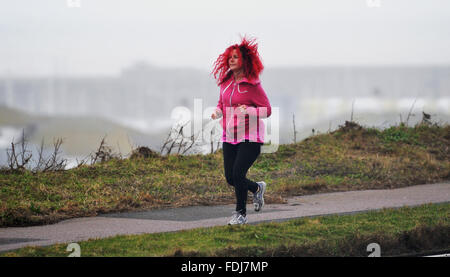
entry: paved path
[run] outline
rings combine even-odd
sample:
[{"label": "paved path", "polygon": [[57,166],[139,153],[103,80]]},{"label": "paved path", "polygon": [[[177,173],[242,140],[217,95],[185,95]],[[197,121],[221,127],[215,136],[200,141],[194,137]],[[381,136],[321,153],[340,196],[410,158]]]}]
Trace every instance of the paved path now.
[{"label": "paved path", "polygon": [[[0,228],[0,252],[19,248],[29,245],[37,245],[41,246],[59,243],[67,243],[85,240],[92,238],[101,238],[123,234],[136,234],[165,232],[204,227],[226,225],[234,209],[234,205],[222,205],[224,206],[192,207],[143,212],[121,213],[102,215],[95,217],[79,218],[66,220],[56,224],[41,226]],[[251,204],[247,207],[249,223],[253,224],[266,221],[280,221],[288,219],[329,214],[351,213],[391,207],[413,206],[428,203],[439,203],[450,202],[450,182],[424,185],[387,190],[372,190],[317,194],[290,198],[287,204],[279,204],[265,205],[260,213],[254,212]]]}]

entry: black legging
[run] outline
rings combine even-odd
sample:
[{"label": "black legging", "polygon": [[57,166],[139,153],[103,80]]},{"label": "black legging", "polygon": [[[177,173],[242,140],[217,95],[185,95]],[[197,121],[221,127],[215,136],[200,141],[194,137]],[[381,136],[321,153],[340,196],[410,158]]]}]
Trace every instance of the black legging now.
[{"label": "black legging", "polygon": [[255,193],[258,189],[258,184],[246,178],[247,172],[259,155],[261,151],[261,147],[262,143],[252,142],[245,141],[235,145],[224,142],[223,145],[223,151],[225,175],[227,182],[234,187],[237,200],[236,210],[245,215],[246,213],[246,204],[248,191]]}]

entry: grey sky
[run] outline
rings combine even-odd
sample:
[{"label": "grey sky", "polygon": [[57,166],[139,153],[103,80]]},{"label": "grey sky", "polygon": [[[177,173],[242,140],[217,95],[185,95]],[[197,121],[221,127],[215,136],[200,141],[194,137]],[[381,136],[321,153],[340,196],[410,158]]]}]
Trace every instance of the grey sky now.
[{"label": "grey sky", "polygon": [[118,74],[122,68],[142,60],[162,66],[186,66],[209,70],[216,57],[229,45],[239,41],[239,34],[247,34],[257,37],[260,44],[260,53],[266,66],[345,65],[391,65],[450,64],[450,0],[379,0],[380,7],[369,8],[366,0],[272,0],[232,0],[226,1],[204,0],[167,0],[163,1],[135,0],[81,0],[81,8],[69,8],[66,0],[16,0],[12,1],[0,0],[0,74],[29,75],[67,74],[76,75],[105,74]]}]

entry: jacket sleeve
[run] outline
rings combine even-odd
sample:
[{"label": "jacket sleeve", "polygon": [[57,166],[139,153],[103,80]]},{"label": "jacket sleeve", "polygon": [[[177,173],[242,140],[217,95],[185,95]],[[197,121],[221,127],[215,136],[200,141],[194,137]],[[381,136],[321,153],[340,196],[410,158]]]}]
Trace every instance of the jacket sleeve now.
[{"label": "jacket sleeve", "polygon": [[[259,118],[266,118],[270,116],[271,114],[271,106],[266,94],[264,90],[261,85],[262,84],[257,84],[254,89],[254,95],[252,98],[253,104],[254,102],[255,107],[247,107],[247,113],[251,116],[255,116]],[[266,109],[266,113],[264,113],[264,109]]]},{"label": "jacket sleeve", "polygon": [[222,96],[221,89],[219,85],[219,100],[217,105],[216,110],[220,110],[220,111],[223,115],[223,109]]}]

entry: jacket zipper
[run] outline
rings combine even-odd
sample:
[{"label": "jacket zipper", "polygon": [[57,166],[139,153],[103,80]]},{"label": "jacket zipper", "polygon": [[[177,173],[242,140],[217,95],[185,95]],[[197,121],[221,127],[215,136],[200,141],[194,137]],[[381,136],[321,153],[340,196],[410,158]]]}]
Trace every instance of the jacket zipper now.
[{"label": "jacket zipper", "polygon": [[[230,101],[229,99],[230,104],[230,108],[232,108],[232,100],[231,102],[232,98],[236,85],[236,83],[234,83],[232,93],[231,91],[230,97]],[[228,126],[232,119],[233,121],[234,119],[234,117],[232,117],[230,121],[230,119],[227,119],[227,125],[226,127],[228,131]]]},{"label": "jacket zipper", "polygon": [[230,95],[230,107],[232,107],[232,100],[231,102],[232,98],[236,85],[236,83],[234,83],[232,93]]}]

